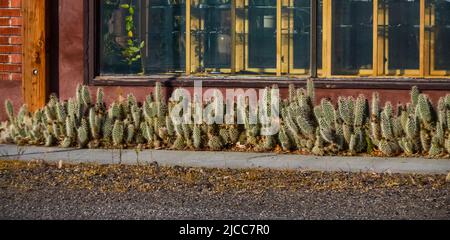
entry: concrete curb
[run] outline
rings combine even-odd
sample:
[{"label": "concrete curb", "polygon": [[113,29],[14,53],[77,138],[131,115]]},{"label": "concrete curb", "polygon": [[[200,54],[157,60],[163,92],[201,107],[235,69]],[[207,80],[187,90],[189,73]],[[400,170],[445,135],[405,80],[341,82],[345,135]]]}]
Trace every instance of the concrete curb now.
[{"label": "concrete curb", "polygon": [[76,149],[49,148],[43,147],[7,145],[0,145],[0,159],[7,160],[44,160],[50,162],[57,162],[61,160],[67,163],[123,164],[136,165],[149,164],[155,162],[162,166],[172,166],[218,168],[244,169],[252,168],[288,170],[329,171],[393,173],[441,174],[450,173],[450,159],[401,158],[354,157],[324,157],[267,153],[216,152],[173,151],[163,150],[144,150],[140,152],[133,150]]}]

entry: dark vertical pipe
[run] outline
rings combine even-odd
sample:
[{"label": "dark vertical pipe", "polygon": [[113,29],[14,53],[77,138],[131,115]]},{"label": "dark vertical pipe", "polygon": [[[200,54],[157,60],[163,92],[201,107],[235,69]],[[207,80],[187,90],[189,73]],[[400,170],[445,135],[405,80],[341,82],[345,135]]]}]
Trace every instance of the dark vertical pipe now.
[{"label": "dark vertical pipe", "polygon": [[310,27],[311,25],[310,32],[310,74],[311,78],[316,78],[317,76],[317,26],[318,4],[318,0],[310,0],[311,13],[310,14],[311,19],[310,20]]},{"label": "dark vertical pipe", "polygon": [[57,94],[59,97],[59,35],[59,0],[50,0],[46,2],[49,11],[46,15],[46,23],[48,28],[47,37],[48,41],[47,49],[49,57],[49,79],[46,86],[49,86],[48,92]]}]

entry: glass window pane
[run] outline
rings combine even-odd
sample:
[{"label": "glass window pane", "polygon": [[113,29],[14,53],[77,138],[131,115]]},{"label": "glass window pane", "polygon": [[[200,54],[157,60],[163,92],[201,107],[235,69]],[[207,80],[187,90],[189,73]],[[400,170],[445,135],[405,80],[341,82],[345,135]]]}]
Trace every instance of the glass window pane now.
[{"label": "glass window pane", "polygon": [[373,53],[373,4],[372,0],[334,0],[332,8],[333,12],[332,17],[333,50],[332,55],[332,74],[358,74],[360,69],[372,69]]},{"label": "glass window pane", "polygon": [[249,0],[248,13],[248,64],[249,68],[276,68],[276,0]]},{"label": "glass window pane", "polygon": [[177,72],[184,72],[185,68],[185,5],[184,1],[145,0],[140,0],[148,3],[146,17],[148,24],[145,30],[147,38],[145,62],[147,72],[154,73]]},{"label": "glass window pane", "polygon": [[434,63],[434,70],[450,70],[450,1],[446,0],[433,0],[429,1],[432,6],[432,10],[434,14],[434,17],[432,16],[433,35],[432,44],[434,43],[434,46],[432,46],[434,54],[432,63]]},{"label": "glass window pane", "polygon": [[[311,30],[311,0],[295,0],[289,3],[292,5],[283,5],[283,29],[288,28],[290,33],[286,34],[283,30],[282,40],[283,52],[282,64],[287,64],[289,67],[289,74],[308,74],[310,67],[310,52]],[[322,1],[319,1],[317,8],[318,11],[317,16],[317,62],[318,68],[321,68],[322,54],[322,12],[323,10]],[[285,24],[284,18],[285,19],[286,14],[288,19]],[[284,47],[290,48],[285,51]]]},{"label": "glass window pane", "polygon": [[120,4],[124,4],[126,1],[101,1],[100,8],[101,22],[100,37],[101,35],[100,44],[100,72],[103,74],[110,74],[114,73],[123,74],[131,73],[135,70],[137,72],[139,71],[137,66],[132,67],[128,65],[122,55],[122,50],[126,48],[128,38],[125,23],[125,18],[128,12],[126,9],[120,8]]},{"label": "glass window pane", "polygon": [[[127,74],[181,72],[184,71],[185,59],[185,6],[184,1],[142,0],[122,0],[118,1],[101,1],[100,6],[101,17],[100,42],[100,74]],[[134,14],[130,14],[129,10],[121,7],[121,4],[129,4],[130,2],[135,11]],[[127,19],[132,16],[133,21],[127,23]],[[131,34],[127,29],[127,24],[131,29]]]},{"label": "glass window pane", "polygon": [[191,7],[191,14],[192,28],[191,32],[194,52],[193,56],[193,60],[196,64],[198,66],[195,72],[223,73],[224,68],[228,70],[231,66],[231,12],[231,0],[202,0],[194,2]]},{"label": "glass window pane", "polygon": [[309,69],[310,65],[310,37],[311,39],[310,30],[310,17],[310,0],[294,0],[293,16],[294,20],[293,42],[294,46],[293,48],[294,52],[294,68],[299,69]]},{"label": "glass window pane", "polygon": [[385,0],[384,3],[387,16],[386,15],[387,25],[384,27],[385,31],[384,33],[387,37],[387,62],[389,70],[396,70],[419,69],[419,53],[420,31],[420,0]]},{"label": "glass window pane", "polygon": [[318,69],[322,69],[322,64],[323,50],[322,52],[323,44],[323,0],[319,0],[318,6],[318,10],[317,29],[317,36],[318,40],[317,45],[317,67]]}]

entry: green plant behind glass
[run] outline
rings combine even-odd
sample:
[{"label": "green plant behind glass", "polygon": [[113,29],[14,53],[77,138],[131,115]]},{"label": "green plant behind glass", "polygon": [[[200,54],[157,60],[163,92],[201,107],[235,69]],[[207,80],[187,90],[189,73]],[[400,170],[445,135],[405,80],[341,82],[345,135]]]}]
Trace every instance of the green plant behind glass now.
[{"label": "green plant behind glass", "polygon": [[129,15],[125,19],[126,29],[128,38],[127,45],[122,51],[122,55],[129,66],[136,62],[140,60],[141,62],[141,67],[142,71],[141,74],[144,74],[144,65],[142,62],[141,50],[146,46],[144,41],[139,42],[139,40],[135,38],[135,34],[134,33],[135,29],[134,16],[135,12],[135,8],[132,4],[132,0],[130,0],[129,4],[123,4],[119,6],[122,8],[128,10]]},{"label": "green plant behind glass", "polygon": [[[103,54],[106,60],[107,59],[113,59],[116,57],[120,57],[121,55],[121,48],[117,43],[115,40],[115,36],[110,31],[106,31],[103,36],[103,43],[104,41],[103,50]],[[112,0],[108,0],[103,3],[102,8],[103,6],[103,14],[102,29],[108,29],[110,19],[112,18],[113,12],[117,10],[119,6],[119,2],[118,0],[110,1]]]}]

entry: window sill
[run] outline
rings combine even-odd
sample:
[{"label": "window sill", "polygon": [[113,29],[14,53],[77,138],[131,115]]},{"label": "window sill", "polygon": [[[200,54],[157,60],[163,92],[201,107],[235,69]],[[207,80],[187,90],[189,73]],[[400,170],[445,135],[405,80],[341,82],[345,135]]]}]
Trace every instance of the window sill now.
[{"label": "window sill", "polygon": [[[270,86],[275,84],[282,88],[286,87],[290,84],[294,84],[297,86],[305,86],[307,77],[290,77],[284,76],[280,77],[272,76],[188,76],[166,75],[128,76],[111,75],[109,76],[97,76],[89,84],[96,86],[152,86],[156,82],[160,82],[167,87],[194,87],[194,81],[202,81],[202,86],[207,87],[230,87],[237,88],[260,87]],[[423,90],[450,90],[450,78],[421,78],[399,77],[392,78],[382,77],[348,77],[344,78],[338,77],[320,78],[315,79],[316,88],[329,89],[392,89],[405,90],[409,89],[413,86],[417,86]]]}]

